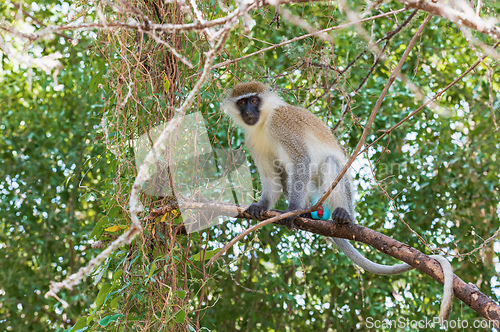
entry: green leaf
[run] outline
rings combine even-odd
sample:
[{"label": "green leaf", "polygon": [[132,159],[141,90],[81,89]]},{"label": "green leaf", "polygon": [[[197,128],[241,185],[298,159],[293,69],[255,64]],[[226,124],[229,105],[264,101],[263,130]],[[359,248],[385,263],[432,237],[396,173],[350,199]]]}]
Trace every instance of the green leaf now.
[{"label": "green leaf", "polygon": [[85,202],[92,202],[96,200],[97,198],[95,194],[93,193],[89,193],[85,199]]},{"label": "green leaf", "polygon": [[148,273],[148,278],[152,278],[151,277],[155,271],[156,269],[156,262],[153,262],[150,268],[149,275]]},{"label": "green leaf", "polygon": [[179,298],[184,299],[186,295],[186,291],[182,290],[179,290],[175,291],[175,293]]},{"label": "green leaf", "polygon": [[168,78],[166,76],[163,83],[163,85],[164,89],[167,94],[170,88],[170,82]]},{"label": "green leaf", "polygon": [[90,236],[91,239],[102,234],[103,230],[103,226],[110,222],[109,221],[109,220],[105,218],[104,218],[99,222],[97,223],[92,232]]},{"label": "green leaf", "polygon": [[113,278],[113,282],[115,282],[122,276],[123,272],[123,270],[118,270],[114,273]]},{"label": "green leaf", "polygon": [[98,75],[93,76],[90,82],[89,87],[89,92],[90,94],[94,94],[97,90],[99,86],[99,84],[103,82],[102,75],[96,74]]},{"label": "green leaf", "polygon": [[123,314],[117,314],[113,315],[107,316],[102,319],[99,321],[99,325],[106,327],[109,323],[114,322],[123,317]]},{"label": "green leaf", "polygon": [[87,317],[81,317],[71,329],[67,330],[67,332],[75,332],[83,329],[84,327],[86,330],[87,326]]},{"label": "green leaf", "polygon": [[104,303],[106,297],[110,292],[112,285],[110,284],[106,284],[102,286],[96,298],[95,303],[96,307],[92,313],[93,315],[99,307]]},{"label": "green leaf", "polygon": [[115,298],[110,302],[109,306],[112,310],[113,309],[117,308],[119,301],[123,300],[122,299],[121,297],[117,297]]},{"label": "green leaf", "polygon": [[178,312],[175,316],[175,322],[179,323],[183,323],[184,322],[186,317],[186,313],[185,310],[182,310]]}]

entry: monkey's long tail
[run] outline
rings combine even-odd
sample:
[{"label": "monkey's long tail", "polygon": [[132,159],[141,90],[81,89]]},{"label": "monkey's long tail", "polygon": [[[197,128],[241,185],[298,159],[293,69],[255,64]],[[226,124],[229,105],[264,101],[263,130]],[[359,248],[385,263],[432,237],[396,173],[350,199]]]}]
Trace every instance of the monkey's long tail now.
[{"label": "monkey's long tail", "polygon": [[443,321],[447,320],[451,312],[452,307],[453,295],[454,297],[453,286],[454,274],[450,263],[445,257],[437,255],[432,255],[429,257],[436,259],[441,265],[443,271],[444,277],[444,289],[442,297],[442,300],[439,317],[442,325]]},{"label": "monkey's long tail", "polygon": [[[348,240],[341,238],[333,238],[333,240],[342,252],[357,265],[370,272],[381,275],[393,275],[405,272],[414,268],[406,263],[391,265],[385,265],[376,263],[362,256],[357,249],[352,246]],[[444,289],[439,317],[442,322],[448,319],[452,307],[453,291],[453,283],[454,275],[451,265],[447,259],[438,255],[430,255],[429,257],[437,260],[440,264],[443,271],[444,279]]]},{"label": "monkey's long tail", "polygon": [[358,252],[358,250],[351,245],[346,239],[338,238],[333,238],[333,240],[342,252],[357,265],[370,272],[381,275],[393,275],[405,272],[413,269],[414,268],[406,263],[404,263],[393,265],[385,265],[376,263],[366,258]]}]

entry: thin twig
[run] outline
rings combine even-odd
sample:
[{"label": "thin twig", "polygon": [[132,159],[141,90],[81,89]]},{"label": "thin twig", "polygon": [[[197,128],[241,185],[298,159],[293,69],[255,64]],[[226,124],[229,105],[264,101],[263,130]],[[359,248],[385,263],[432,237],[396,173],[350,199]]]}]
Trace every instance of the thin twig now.
[{"label": "thin twig", "polygon": [[408,45],[398,64],[394,70],[392,71],[388,81],[385,86],[376,103],[366,124],[361,137],[353,153],[337,177],[328,190],[324,193],[319,201],[315,204],[313,208],[316,209],[323,204],[326,199],[331,193],[340,181],[356,158],[364,143],[368,135],[377,113],[390,87],[398,75],[410,52],[428,23],[432,17],[432,15],[428,15],[424,20]]},{"label": "thin twig", "polygon": [[457,24],[460,26],[465,26],[500,40],[500,28],[495,25],[496,20],[485,20],[478,16],[471,16],[465,13],[459,11],[451,7],[444,2],[434,2],[422,0],[396,0],[404,4],[409,8],[419,9],[440,17],[444,18]]},{"label": "thin twig", "polygon": [[273,49],[310,37],[316,35],[326,33],[326,32],[344,28],[352,25],[357,24],[387,16],[399,13],[404,11],[407,9],[401,9],[374,16],[354,22],[350,22],[340,25],[333,27],[328,28],[311,33],[294,38],[289,40],[260,50],[241,57],[236,59],[228,60],[218,64],[212,67],[212,69],[215,69],[229,65],[242,60]]},{"label": "thin twig", "polygon": [[[360,155],[367,149],[371,147],[381,139],[392,132],[395,129],[412,117],[441,96],[445,92],[449,89],[469,73],[478,65],[489,55],[486,54],[478,60],[463,73],[460,75],[443,89],[437,93],[418,108],[412,112],[407,116],[395,125],[386,131],[380,136],[362,150],[358,155]],[[500,42],[497,42],[493,47],[495,50],[500,44]]]}]

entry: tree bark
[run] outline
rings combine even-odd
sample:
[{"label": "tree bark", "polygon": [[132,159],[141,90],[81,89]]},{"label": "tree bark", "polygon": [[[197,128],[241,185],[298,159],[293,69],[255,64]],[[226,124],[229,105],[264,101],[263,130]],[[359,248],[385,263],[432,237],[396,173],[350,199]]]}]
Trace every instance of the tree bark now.
[{"label": "tree bark", "polygon": [[[416,269],[430,276],[443,285],[444,278],[440,264],[435,260],[429,257],[418,250],[378,232],[362,226],[351,223],[347,224],[337,224],[330,220],[319,220],[297,217],[294,221],[296,228],[302,230],[321,235],[331,237],[343,238],[364,243],[399,260],[407,263]],[[455,274],[453,288],[455,296],[486,319],[494,321],[497,328],[500,328],[500,306],[484,294],[472,283],[467,284]],[[182,209],[198,209],[233,217],[251,219],[245,212],[246,207],[225,204],[189,202],[182,204]],[[169,212],[179,208],[178,203],[171,202],[161,208],[153,210],[143,220],[149,222]],[[272,210],[267,212],[266,219],[279,215],[282,211]],[[187,233],[183,226],[177,226],[177,234]]]}]

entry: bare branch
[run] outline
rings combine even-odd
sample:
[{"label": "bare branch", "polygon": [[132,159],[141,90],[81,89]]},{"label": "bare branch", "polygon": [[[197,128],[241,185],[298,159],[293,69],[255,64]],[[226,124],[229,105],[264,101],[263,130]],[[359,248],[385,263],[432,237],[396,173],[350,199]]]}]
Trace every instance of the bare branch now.
[{"label": "bare branch", "polygon": [[496,19],[483,19],[477,15],[473,16],[473,12],[468,14],[457,10],[449,6],[444,2],[434,2],[423,0],[397,0],[404,4],[409,8],[419,9],[446,19],[459,25],[468,27],[497,39],[500,39],[500,28],[495,25],[499,21]]},{"label": "bare branch", "polygon": [[410,42],[395,69],[392,71],[388,81],[377,101],[366,124],[361,137],[353,153],[335,180],[327,191],[323,194],[321,198],[312,208],[316,209],[323,204],[326,199],[332,192],[357,157],[359,152],[363,146],[380,107],[390,87],[395,80],[399,73],[410,52],[426,26],[433,15],[428,15],[424,20]]},{"label": "bare branch", "polygon": [[[72,23],[60,26],[50,25],[33,33],[22,33],[4,24],[0,24],[0,28],[18,36],[33,41],[50,34],[68,30],[92,30],[96,29],[103,30],[126,29],[135,30],[142,32],[165,32],[202,30],[208,28],[223,25],[241,16],[240,9],[239,7],[226,16],[210,21],[187,23],[189,24],[167,24],[169,23],[160,24],[149,21],[142,22],[138,22],[132,19],[127,22],[113,21],[115,22],[98,22],[76,23]],[[248,8],[248,9],[256,7],[255,3],[252,3]]]},{"label": "bare branch", "polygon": [[211,68],[215,69],[223,67],[242,60],[256,55],[279,47],[316,35],[320,35],[333,30],[342,29],[352,25],[361,23],[365,22],[379,18],[388,16],[402,12],[407,9],[401,9],[381,14],[353,22],[350,22],[333,27],[328,28],[311,33],[300,36],[292,39],[260,50],[241,57],[236,59],[230,60],[225,61],[216,65]]}]

